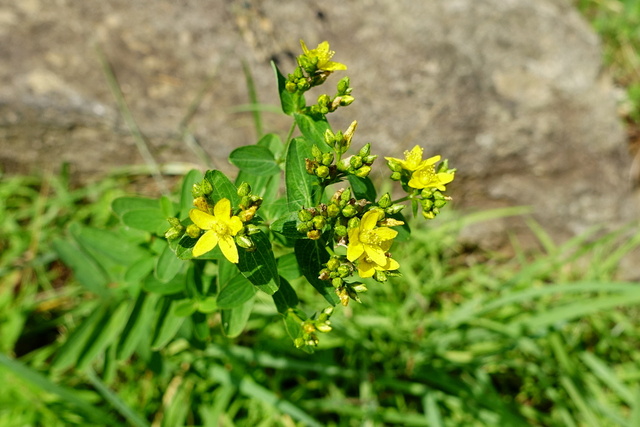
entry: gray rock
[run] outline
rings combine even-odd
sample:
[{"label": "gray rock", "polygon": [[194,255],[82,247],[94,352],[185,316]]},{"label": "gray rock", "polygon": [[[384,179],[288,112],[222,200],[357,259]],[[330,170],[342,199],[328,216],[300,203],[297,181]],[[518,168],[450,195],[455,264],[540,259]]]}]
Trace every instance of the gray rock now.
[{"label": "gray rock", "polygon": [[[99,45],[109,59],[133,114],[159,162],[187,162],[198,165],[197,157],[186,148],[184,129],[188,130],[214,159],[211,166],[230,171],[225,158],[233,148],[255,141],[251,115],[233,109],[249,100],[241,66],[245,60],[253,74],[262,103],[277,104],[269,60],[275,59],[285,71],[292,69],[300,37],[310,45],[329,39],[337,61],[347,63],[357,102],[330,119],[335,128],[344,128],[354,119],[360,121],[354,145],[372,141],[380,154],[397,156],[417,143],[450,159],[459,171],[452,192],[459,207],[475,209],[520,205],[533,206],[537,220],[559,237],[576,234],[595,224],[617,225],[636,215],[627,178],[630,163],[623,132],[617,116],[614,89],[601,68],[601,51],[598,39],[567,0],[433,0],[428,2],[382,0],[305,2],[219,0],[182,3],[168,0],[89,2],[26,0],[0,3],[0,79],[0,167],[11,172],[56,167],[61,161],[70,161],[79,175],[105,173],[114,167],[142,161],[111,95],[95,48]],[[267,131],[285,132],[288,118],[266,112]],[[495,225],[468,230],[470,238],[484,241],[497,230]],[[522,228],[521,222],[500,222],[500,230]],[[189,120],[184,119],[200,95],[203,99]]]}]

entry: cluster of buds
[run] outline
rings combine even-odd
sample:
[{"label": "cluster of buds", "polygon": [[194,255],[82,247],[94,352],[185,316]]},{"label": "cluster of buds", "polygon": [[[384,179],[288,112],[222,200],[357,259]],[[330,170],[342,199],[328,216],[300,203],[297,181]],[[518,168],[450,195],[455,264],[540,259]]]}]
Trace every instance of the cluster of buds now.
[{"label": "cluster of buds", "polygon": [[377,155],[371,155],[370,150],[371,144],[368,143],[360,149],[358,154],[350,156],[340,160],[337,165],[338,171],[343,173],[350,174],[363,178],[367,177],[371,171],[373,163],[377,157]]},{"label": "cluster of buds", "polygon": [[422,214],[425,219],[434,219],[436,215],[440,213],[440,208],[444,207],[447,203],[447,202],[452,200],[452,198],[448,196],[443,195],[439,190],[432,188],[427,189],[422,189],[421,194],[420,202],[422,210]]},{"label": "cluster of buds", "polygon": [[301,233],[305,233],[310,240],[318,240],[322,235],[322,231],[327,224],[328,215],[327,210],[327,205],[322,204],[317,208],[311,208],[303,209],[298,212],[298,216],[299,222],[296,229]]},{"label": "cluster of buds", "polygon": [[348,282],[345,279],[353,275],[355,270],[355,266],[343,256],[332,256],[320,272],[319,279],[322,280],[330,281],[335,290],[336,295],[338,296],[342,305],[347,306],[350,299],[360,303],[358,292],[364,292],[368,290],[365,285],[358,282],[354,283]]},{"label": "cluster of buds", "polygon": [[291,319],[300,324],[300,331],[298,336],[294,340],[294,345],[298,348],[305,346],[309,346],[313,347],[317,346],[319,341],[317,336],[317,332],[325,333],[331,331],[331,325],[330,317],[334,311],[333,307],[327,307],[316,318],[303,320],[300,317],[295,311],[290,309],[286,316]]},{"label": "cluster of buds", "polygon": [[[312,87],[317,86],[322,84],[332,72],[347,69],[346,65],[331,60],[335,52],[330,50],[329,43],[325,41],[321,43],[314,49],[308,49],[304,41],[299,40],[304,54],[297,57],[298,66],[293,73],[288,75],[285,85],[286,90],[290,93],[304,93]],[[342,92],[341,95],[347,95],[348,81],[347,86]]]},{"label": "cluster of buds", "polygon": [[386,216],[392,216],[399,213],[404,209],[405,205],[392,203],[391,197],[389,193],[385,193],[378,201],[377,204],[379,208],[383,209]]},{"label": "cluster of buds", "polygon": [[351,94],[352,90],[350,86],[350,81],[348,77],[345,77],[338,82],[336,95],[333,98],[326,94],[323,94],[319,96],[316,104],[309,107],[309,112],[312,114],[320,114],[325,115],[335,111],[340,107],[351,105],[355,99]]},{"label": "cluster of buds", "polygon": [[333,164],[335,157],[333,153],[329,152],[322,152],[315,143],[312,147],[312,159],[306,159],[305,166],[307,173],[314,175],[321,179],[323,182],[330,183],[337,179],[337,167]]}]

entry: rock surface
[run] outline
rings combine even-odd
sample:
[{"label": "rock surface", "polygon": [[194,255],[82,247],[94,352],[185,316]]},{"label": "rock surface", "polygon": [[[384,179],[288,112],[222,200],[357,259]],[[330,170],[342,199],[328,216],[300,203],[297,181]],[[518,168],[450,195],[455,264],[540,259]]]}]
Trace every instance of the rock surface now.
[{"label": "rock surface", "polygon": [[[360,121],[354,145],[372,141],[381,154],[397,156],[417,143],[450,159],[460,172],[452,192],[459,206],[476,209],[520,205],[533,206],[537,220],[559,236],[570,236],[596,224],[616,225],[636,216],[627,177],[630,162],[611,84],[602,73],[599,40],[566,0],[434,0],[427,2],[396,0],[297,2],[227,0],[180,2],[169,0],[115,0],[107,2],[24,0],[18,2],[0,0],[0,155],[0,167],[7,172],[57,169],[62,161],[70,162],[78,175],[97,174],[142,160],[112,96],[97,52],[103,51],[115,72],[130,109],[159,162],[198,162],[187,143],[193,135],[213,158],[213,166],[229,172],[226,157],[233,148],[256,140],[251,115],[234,108],[248,102],[247,86],[242,73],[242,60],[251,68],[262,103],[277,104],[270,61],[275,59],[284,71],[291,70],[301,37],[310,45],[329,39],[337,61],[348,63],[356,102],[331,119],[334,128],[345,128],[352,119]],[[267,131],[286,132],[288,118],[265,112]],[[487,238],[483,231],[497,227],[480,228],[472,232],[474,240]],[[506,221],[497,229],[516,226]]]}]

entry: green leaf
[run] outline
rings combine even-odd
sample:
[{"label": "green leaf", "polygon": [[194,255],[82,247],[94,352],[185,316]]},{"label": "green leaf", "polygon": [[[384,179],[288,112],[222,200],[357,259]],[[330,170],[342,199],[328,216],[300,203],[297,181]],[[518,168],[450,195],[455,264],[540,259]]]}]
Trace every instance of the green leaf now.
[{"label": "green leaf", "polygon": [[240,200],[237,194],[237,189],[234,184],[230,181],[228,177],[218,170],[208,170],[205,175],[205,179],[212,185],[213,189],[211,196],[216,202],[223,198],[230,200],[232,206],[237,206]]},{"label": "green leaf", "polygon": [[121,334],[117,347],[116,356],[117,360],[122,361],[128,359],[145,336],[149,335],[151,331],[150,325],[153,318],[154,310],[160,296],[156,294],[148,294],[145,292],[140,292],[133,309]]},{"label": "green leaf", "polygon": [[240,169],[256,176],[267,176],[279,173],[280,169],[272,153],[269,148],[257,145],[250,145],[240,147],[232,151],[229,157],[229,161]]},{"label": "green leaf", "polygon": [[312,191],[312,185],[317,183],[317,179],[307,173],[305,165],[305,159],[312,157],[310,148],[307,142],[304,138],[295,138],[290,143],[287,155],[285,169],[285,180],[287,201],[289,212],[298,211],[303,208],[313,206]]},{"label": "green leaf", "polygon": [[179,218],[183,219],[188,217],[189,210],[193,208],[193,200],[192,191],[193,185],[202,181],[203,180],[203,176],[201,172],[197,170],[191,170],[184,176],[183,180],[180,193],[180,209]]},{"label": "green leaf", "polygon": [[247,280],[242,274],[238,274],[228,282],[222,289],[218,295],[216,302],[218,307],[224,309],[230,309],[239,306],[254,297],[256,289],[249,280]]},{"label": "green leaf", "polygon": [[271,63],[275,73],[278,85],[278,89],[282,110],[285,114],[290,115],[302,110],[306,104],[304,96],[298,93],[292,94],[286,90],[285,84],[286,80],[279,70],[273,60]]},{"label": "green leaf", "polygon": [[318,240],[301,239],[296,241],[295,248],[295,255],[303,275],[316,290],[332,305],[336,305],[339,300],[334,291],[329,281],[323,281],[318,278],[319,272],[330,257],[324,245]]},{"label": "green leaf", "polygon": [[122,223],[129,227],[139,230],[147,231],[156,234],[163,234],[166,230],[170,228],[166,215],[164,215],[161,209],[157,208],[153,209],[143,209],[129,210],[121,215]]},{"label": "green leaf", "polygon": [[112,208],[115,213],[120,217],[125,213],[132,210],[147,209],[160,209],[159,199],[154,199],[138,197],[122,197],[114,200],[112,204]]},{"label": "green leaf", "polygon": [[106,294],[108,290],[107,286],[109,282],[108,276],[92,257],[84,252],[80,247],[66,240],[58,239],[53,240],[53,247],[63,263],[72,269],[77,280],[90,292],[100,295]]},{"label": "green leaf", "polygon": [[172,279],[166,282],[162,282],[154,276],[148,276],[143,283],[143,289],[147,291],[147,292],[164,295],[176,294],[185,290],[185,274],[178,274],[180,275],[175,275]]},{"label": "green leaf", "polygon": [[299,301],[297,294],[291,286],[288,281],[281,277],[280,280],[280,287],[278,291],[273,295],[273,299],[277,309],[279,313],[283,314],[286,313],[289,308],[294,308],[298,305]]},{"label": "green leaf", "polygon": [[281,277],[289,281],[295,280],[302,276],[302,273],[296,257],[295,253],[289,253],[278,258],[277,260],[278,270]]},{"label": "green leaf", "polygon": [[278,219],[271,224],[270,229],[271,230],[280,234],[289,239],[297,239],[304,238],[307,236],[297,230],[298,218],[297,212],[290,212],[283,216]]},{"label": "green leaf", "polygon": [[155,257],[148,256],[150,257],[145,257],[132,264],[127,270],[124,277],[125,282],[132,285],[136,285],[142,282],[144,278],[152,272],[157,261],[156,261]]},{"label": "green leaf", "polygon": [[276,262],[269,238],[264,232],[261,231],[251,236],[256,248],[254,251],[239,250],[239,261],[237,265],[242,274],[252,283],[262,291],[270,295],[276,292],[279,287],[279,276]]},{"label": "green leaf", "polygon": [[369,177],[363,178],[358,177],[354,175],[348,175],[348,179],[353,191],[354,197],[357,199],[365,199],[371,201],[377,200],[377,194],[376,189]]},{"label": "green leaf", "polygon": [[186,264],[184,261],[178,258],[167,244],[166,247],[158,258],[155,270],[155,276],[160,282],[166,283],[175,277]]},{"label": "green leaf", "polygon": [[323,152],[331,151],[331,147],[327,145],[324,139],[325,130],[332,129],[324,116],[316,118],[306,114],[295,113],[294,115],[295,121],[303,136],[309,143],[317,145]]},{"label": "green leaf", "polygon": [[255,297],[232,309],[221,310],[221,322],[223,331],[226,337],[234,338],[238,336],[244,329],[248,320],[254,304]]},{"label": "green leaf", "polygon": [[155,327],[151,346],[153,350],[159,350],[166,346],[167,343],[173,339],[185,320],[185,317],[178,317],[175,312],[182,300],[176,300],[166,297],[159,301],[155,310],[156,316]]}]

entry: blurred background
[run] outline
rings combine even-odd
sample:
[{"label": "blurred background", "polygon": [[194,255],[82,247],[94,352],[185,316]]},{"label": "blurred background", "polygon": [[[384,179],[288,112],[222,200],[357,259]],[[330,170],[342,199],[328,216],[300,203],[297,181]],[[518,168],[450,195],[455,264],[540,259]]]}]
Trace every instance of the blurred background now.
[{"label": "blurred background", "polygon": [[[11,386],[0,389],[0,425],[101,425],[97,412],[122,425],[640,425],[638,294],[629,285],[640,277],[637,229],[640,124],[640,0],[434,0],[423,2],[381,0],[304,2],[218,0],[77,2],[65,0],[0,0],[0,352],[0,379]],[[370,292],[335,318],[335,329],[312,356],[293,349],[274,310],[263,300],[245,335],[229,340],[216,332],[196,349],[179,336],[166,348],[107,365],[103,347],[82,368],[51,369],[52,356],[89,314],[86,301],[96,301],[62,261],[55,242],[65,237],[72,222],[108,229],[116,223],[109,205],[118,195],[135,194],[153,196],[178,188],[180,177],[191,169],[233,171],[226,158],[234,148],[255,142],[261,132],[287,133],[288,119],[280,113],[271,60],[286,73],[294,68],[301,38],[310,46],[329,40],[337,62],[347,63],[356,102],[328,121],[338,130],[358,119],[355,146],[371,142],[376,154],[396,156],[417,144],[448,159],[458,170],[452,191],[454,209],[426,226],[416,226],[413,241],[402,245],[406,276]],[[263,129],[256,129],[252,111],[261,110]],[[380,164],[372,179],[387,177]]]}]

